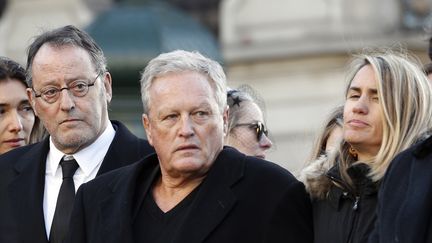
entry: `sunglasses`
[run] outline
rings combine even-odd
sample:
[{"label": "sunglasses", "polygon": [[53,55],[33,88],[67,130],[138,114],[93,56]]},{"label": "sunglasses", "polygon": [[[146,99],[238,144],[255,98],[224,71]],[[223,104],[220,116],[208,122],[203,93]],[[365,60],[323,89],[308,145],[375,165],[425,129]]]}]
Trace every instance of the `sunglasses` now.
[{"label": "sunglasses", "polygon": [[268,131],[265,126],[262,122],[257,122],[255,123],[249,123],[237,124],[236,127],[241,126],[247,126],[252,129],[256,132],[258,143],[261,139],[263,134],[266,134],[264,135],[268,136]]}]

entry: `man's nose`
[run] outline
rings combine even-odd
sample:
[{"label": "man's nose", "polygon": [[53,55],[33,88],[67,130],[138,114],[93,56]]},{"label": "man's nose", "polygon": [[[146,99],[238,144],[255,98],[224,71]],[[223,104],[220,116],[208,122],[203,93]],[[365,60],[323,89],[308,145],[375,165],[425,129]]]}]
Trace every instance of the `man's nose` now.
[{"label": "man's nose", "polygon": [[60,102],[61,109],[64,110],[70,110],[74,108],[75,106],[74,97],[68,89],[63,89],[59,91],[59,97],[60,95],[58,102]]},{"label": "man's nose", "polygon": [[181,118],[180,131],[180,136],[187,137],[193,136],[194,134],[193,123],[192,119],[188,116],[185,116]]}]

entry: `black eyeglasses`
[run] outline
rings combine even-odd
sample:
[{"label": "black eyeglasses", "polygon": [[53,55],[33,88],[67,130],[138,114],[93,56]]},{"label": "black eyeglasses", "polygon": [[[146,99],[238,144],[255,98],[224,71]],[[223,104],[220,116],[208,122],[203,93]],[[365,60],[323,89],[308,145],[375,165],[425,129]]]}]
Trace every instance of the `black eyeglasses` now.
[{"label": "black eyeglasses", "polygon": [[241,126],[247,126],[252,129],[256,132],[258,143],[261,139],[263,134],[266,134],[264,135],[268,136],[268,131],[265,126],[262,122],[257,122],[255,123],[249,123],[237,124],[236,127]]},{"label": "black eyeglasses", "polygon": [[65,90],[69,91],[73,96],[77,97],[81,97],[85,96],[88,92],[89,91],[89,87],[94,86],[95,83],[98,78],[101,74],[100,72],[96,77],[92,83],[86,83],[88,82],[82,80],[78,80],[74,81],[71,83],[66,87],[61,88],[53,87],[46,87],[41,90],[39,94],[38,95],[32,86],[32,89],[36,98],[41,98],[46,102],[50,104],[51,104],[57,101],[62,91]]}]

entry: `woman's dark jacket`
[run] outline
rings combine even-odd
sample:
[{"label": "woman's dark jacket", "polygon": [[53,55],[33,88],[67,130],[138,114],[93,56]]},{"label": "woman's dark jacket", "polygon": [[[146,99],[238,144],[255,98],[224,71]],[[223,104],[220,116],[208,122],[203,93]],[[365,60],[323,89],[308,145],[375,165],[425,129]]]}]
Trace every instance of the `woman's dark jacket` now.
[{"label": "woman's dark jacket", "polygon": [[357,164],[348,168],[348,175],[352,178],[354,186],[350,186],[341,179],[338,166],[332,167],[325,175],[332,181],[332,185],[326,199],[313,199],[314,229],[314,238],[316,243],[360,243],[367,242],[369,235],[373,229],[376,217],[375,213],[377,202],[377,184],[372,182],[367,176],[370,168],[364,164]]}]

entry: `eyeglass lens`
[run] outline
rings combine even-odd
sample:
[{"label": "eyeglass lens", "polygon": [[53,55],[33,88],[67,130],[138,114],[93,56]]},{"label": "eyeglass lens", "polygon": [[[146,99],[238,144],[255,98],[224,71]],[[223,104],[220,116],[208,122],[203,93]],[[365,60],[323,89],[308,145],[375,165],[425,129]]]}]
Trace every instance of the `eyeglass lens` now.
[{"label": "eyeglass lens", "polygon": [[268,132],[263,123],[259,122],[255,123],[257,124],[254,124],[256,130],[257,136],[257,140],[260,141],[262,137],[263,134],[268,135]]}]

